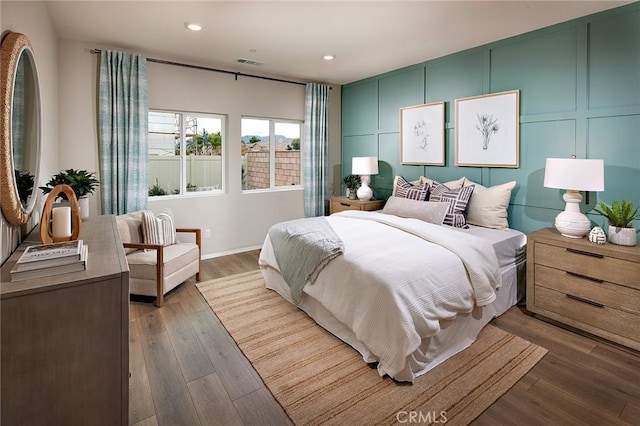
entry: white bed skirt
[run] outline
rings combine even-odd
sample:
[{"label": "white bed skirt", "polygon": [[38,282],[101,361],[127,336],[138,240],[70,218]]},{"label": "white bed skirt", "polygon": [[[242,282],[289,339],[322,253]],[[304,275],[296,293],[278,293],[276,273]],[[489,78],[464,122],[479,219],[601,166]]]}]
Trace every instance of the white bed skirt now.
[{"label": "white bed skirt", "polygon": [[[483,327],[494,318],[502,314],[517,303],[524,291],[525,263],[524,260],[505,266],[500,269],[502,276],[502,285],[496,292],[496,300],[487,306],[477,307],[469,314],[458,314],[455,319],[440,321],[441,331],[433,337],[423,339],[421,345],[409,359],[415,377],[425,373],[472,344]],[[362,356],[365,362],[369,363],[378,361],[363,344],[357,341],[353,332],[338,320],[315,299],[304,292],[299,307],[303,310],[321,326],[357,350]],[[266,287],[277,292],[284,298],[293,304],[289,291],[289,287],[279,272],[273,268],[263,265],[262,272],[266,282]],[[269,259],[273,255],[270,243],[266,241],[262,255]]]}]

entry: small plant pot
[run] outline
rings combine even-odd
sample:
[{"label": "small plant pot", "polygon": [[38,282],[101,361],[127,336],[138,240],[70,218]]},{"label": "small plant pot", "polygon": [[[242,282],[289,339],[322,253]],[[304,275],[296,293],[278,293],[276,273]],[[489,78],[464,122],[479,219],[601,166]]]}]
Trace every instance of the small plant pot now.
[{"label": "small plant pot", "polygon": [[81,197],[77,200],[80,212],[80,219],[84,221],[89,219],[90,208],[89,205],[89,201],[88,197]]},{"label": "small plant pot", "polygon": [[355,200],[357,195],[357,192],[354,190],[349,190],[348,198],[351,200]]},{"label": "small plant pot", "polygon": [[625,246],[635,246],[637,243],[637,234],[635,228],[625,228],[609,225],[608,234],[608,240],[613,244]]}]

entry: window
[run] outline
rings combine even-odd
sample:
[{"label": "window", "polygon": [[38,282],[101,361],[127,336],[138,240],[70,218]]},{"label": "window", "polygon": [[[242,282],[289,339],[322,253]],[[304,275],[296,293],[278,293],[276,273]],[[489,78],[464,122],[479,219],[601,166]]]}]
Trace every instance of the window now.
[{"label": "window", "polygon": [[241,123],[242,151],[242,190],[269,189],[296,186],[301,185],[301,172],[302,168],[301,153],[301,122],[258,118],[242,118]]},{"label": "window", "polygon": [[201,191],[222,191],[224,130],[225,117],[217,115],[160,111],[149,111],[148,119],[149,137],[149,163],[148,168],[150,188],[148,196],[156,196]]}]

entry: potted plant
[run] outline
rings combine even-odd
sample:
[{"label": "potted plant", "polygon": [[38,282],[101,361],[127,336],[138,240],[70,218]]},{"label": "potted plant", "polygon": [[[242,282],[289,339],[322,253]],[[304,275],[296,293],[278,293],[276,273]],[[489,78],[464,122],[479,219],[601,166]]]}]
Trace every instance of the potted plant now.
[{"label": "potted plant", "polygon": [[[44,187],[40,187],[44,194],[48,194],[56,186],[60,184],[67,184],[72,188],[76,196],[80,210],[81,219],[86,220],[89,216],[88,195],[92,194],[99,185],[99,181],[95,178],[95,173],[84,170],[78,170],[71,168],[53,175]],[[61,198],[66,199],[65,195],[61,193]]]},{"label": "potted plant", "polygon": [[356,200],[356,192],[361,183],[360,176],[351,174],[343,178],[343,182],[347,190],[347,195],[349,199]]},{"label": "potted plant", "polygon": [[20,200],[25,207],[28,204],[29,198],[32,194],[34,186],[34,176],[27,171],[14,170],[16,183]]},{"label": "potted plant", "polygon": [[614,244],[629,246],[635,246],[637,242],[636,229],[633,225],[633,221],[639,218],[638,213],[639,209],[634,207],[632,202],[623,199],[621,202],[615,201],[612,203],[611,207],[607,206],[604,202],[600,201],[598,206],[593,210],[598,214],[608,218],[609,225],[608,240]]}]

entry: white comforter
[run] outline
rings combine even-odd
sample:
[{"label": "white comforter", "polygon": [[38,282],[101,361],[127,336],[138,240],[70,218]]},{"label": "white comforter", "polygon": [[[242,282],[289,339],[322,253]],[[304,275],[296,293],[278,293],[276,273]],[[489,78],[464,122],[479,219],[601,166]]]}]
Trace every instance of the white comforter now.
[{"label": "white comforter", "polygon": [[[501,276],[493,247],[476,237],[441,226],[433,225],[414,219],[406,219],[375,212],[347,211],[326,217],[344,243],[345,253],[327,264],[314,283],[305,285],[304,293],[320,302],[333,316],[353,331],[356,337],[378,361],[378,372],[402,381],[413,381],[410,359],[419,347],[422,339],[434,336],[440,329],[440,321],[454,319],[457,314],[471,312],[476,304],[481,307],[495,300],[494,290],[500,285]],[[271,267],[277,270],[278,266],[270,256],[268,260],[261,255],[261,267]]]}]

